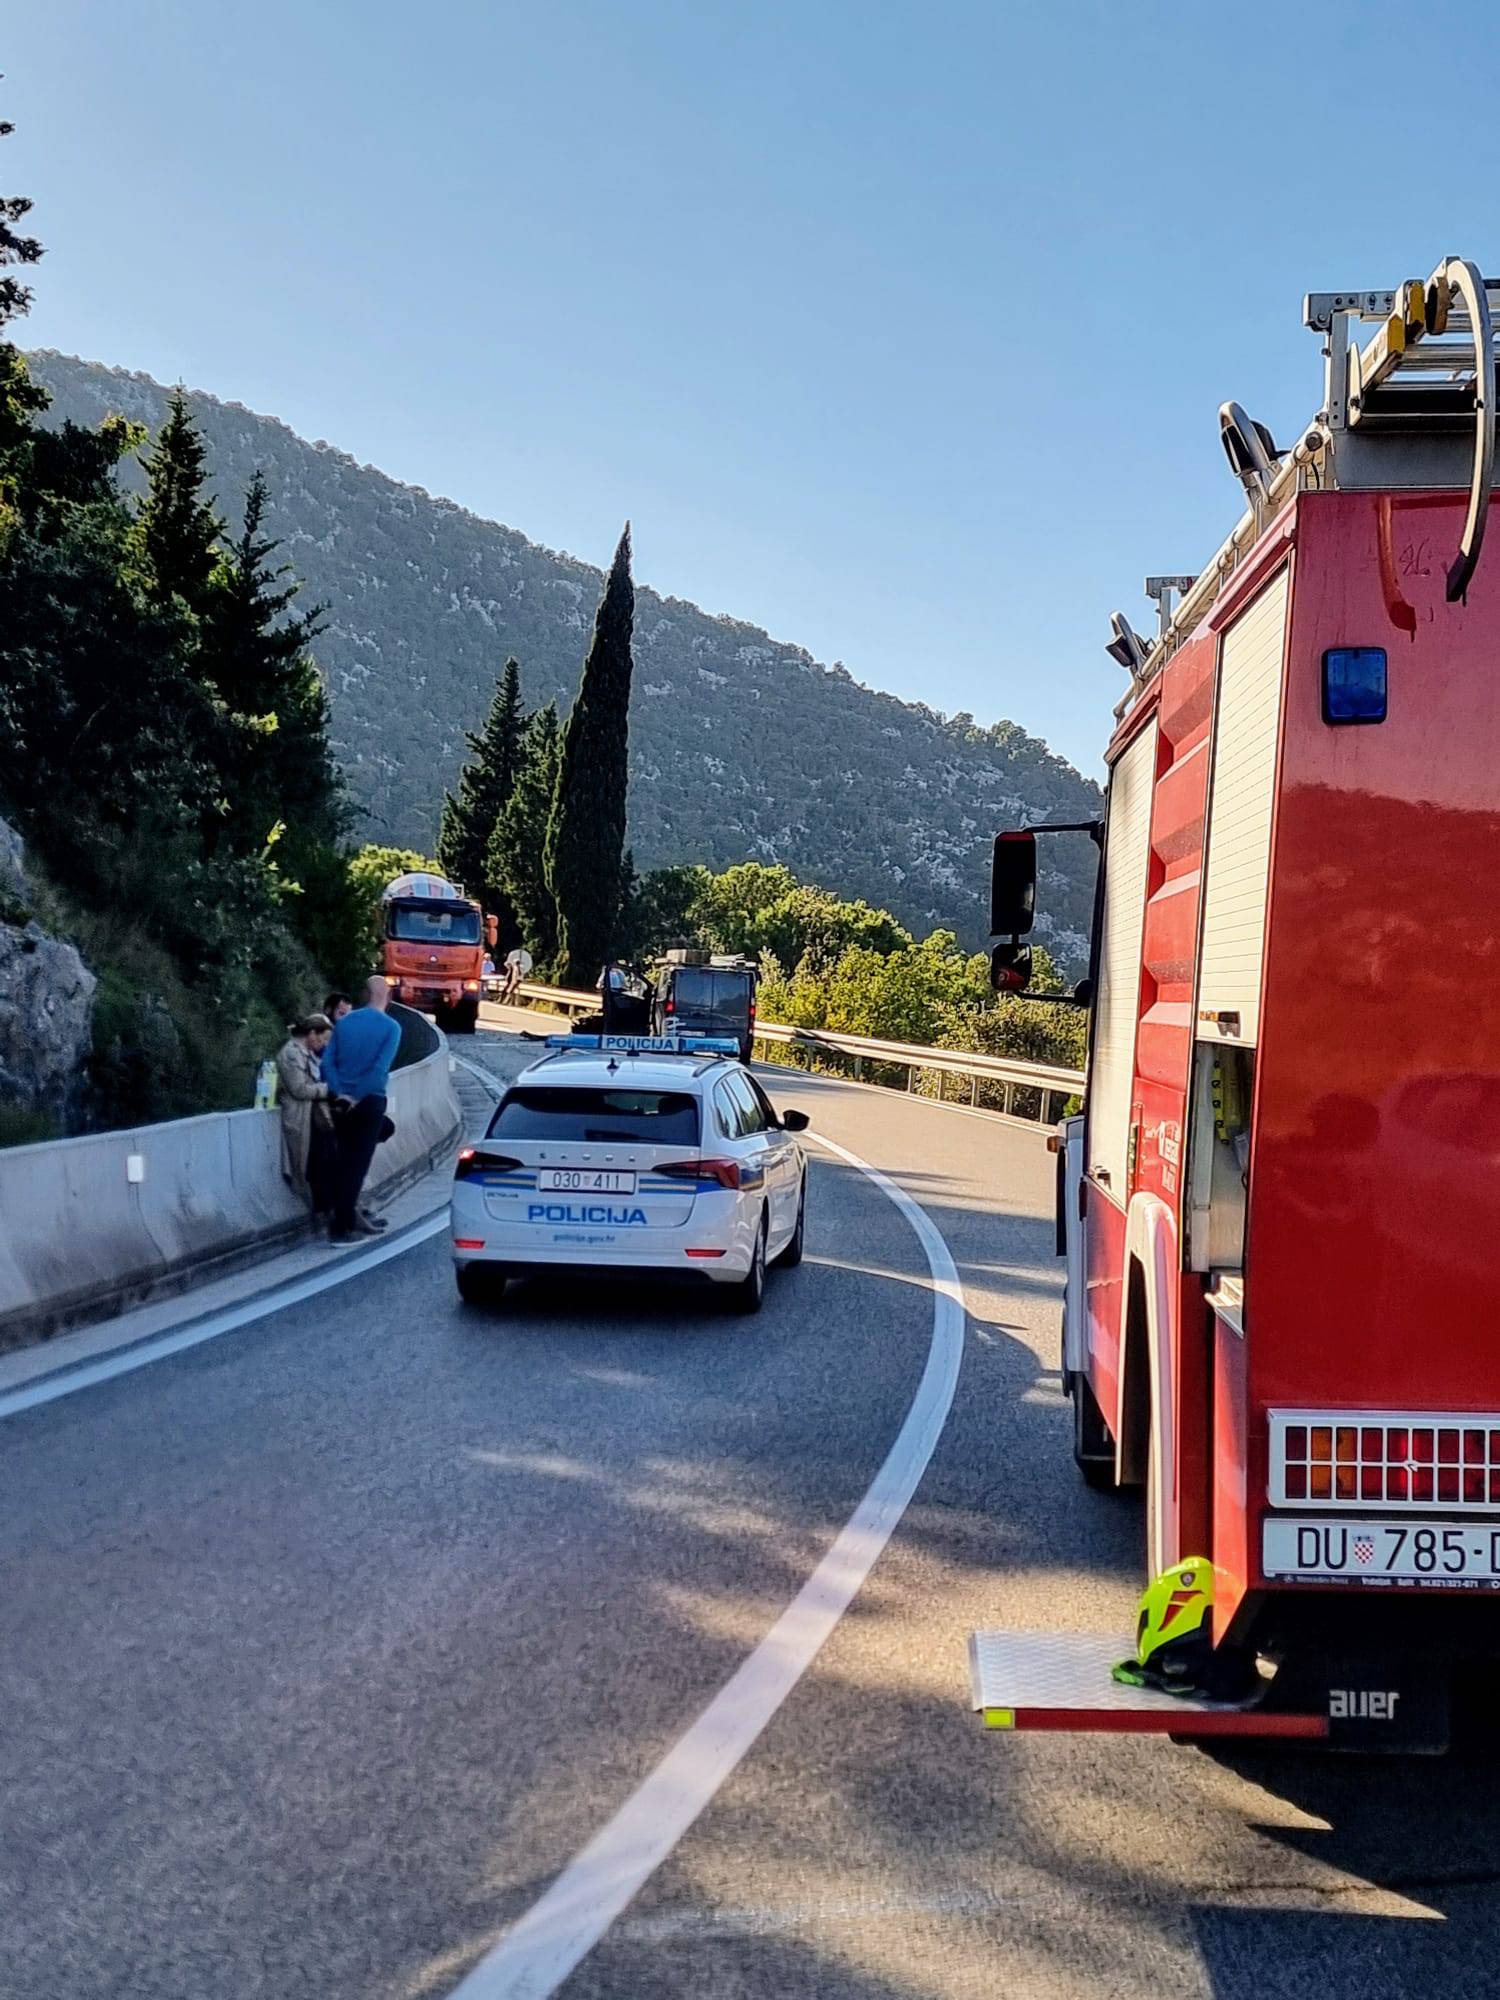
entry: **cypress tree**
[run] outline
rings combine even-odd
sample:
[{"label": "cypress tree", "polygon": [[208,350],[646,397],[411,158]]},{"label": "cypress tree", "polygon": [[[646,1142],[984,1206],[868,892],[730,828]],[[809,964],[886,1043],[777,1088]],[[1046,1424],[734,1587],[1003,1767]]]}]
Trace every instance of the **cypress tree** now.
[{"label": "cypress tree", "polygon": [[556,707],[551,702],[531,717],[523,741],[520,767],[510,795],[499,814],[487,854],[487,871],[491,880],[498,884],[514,911],[520,938],[532,955],[538,970],[551,968],[557,952],[557,912],[545,871],[544,848],[553,797],[556,789],[560,736]]},{"label": "cypress tree", "polygon": [[136,544],[141,581],[149,597],[163,607],[176,597],[195,615],[202,613],[214,573],[223,526],[204,490],[207,453],[181,387],[173,391],[166,420],[145,463],[149,487],[138,518]]},{"label": "cypress tree", "polygon": [[628,710],[631,683],[634,592],[630,569],[630,527],[626,523],[602,595],[578,694],[563,733],[556,790],[548,825],[545,855],[546,876],[558,909],[560,974],[567,984],[591,985],[616,946],[626,825]]},{"label": "cypress tree", "polygon": [[497,916],[502,943],[514,942],[516,917],[501,882],[491,873],[488,859],[491,841],[499,815],[512,794],[521,764],[526,718],[521,698],[519,664],[513,656],[505,662],[483,730],[465,733],[471,754],[460,771],[457,793],[445,796],[437,853],[445,874],[481,901],[487,913]]}]

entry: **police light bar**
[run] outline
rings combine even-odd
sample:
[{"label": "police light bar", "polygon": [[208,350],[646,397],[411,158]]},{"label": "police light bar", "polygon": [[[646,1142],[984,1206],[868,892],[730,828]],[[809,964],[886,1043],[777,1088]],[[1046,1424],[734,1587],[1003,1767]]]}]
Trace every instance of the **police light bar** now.
[{"label": "police light bar", "polygon": [[688,1035],[642,1036],[575,1033],[545,1037],[545,1047],[563,1050],[581,1050],[630,1054],[716,1054],[739,1055],[739,1044],[732,1038]]}]

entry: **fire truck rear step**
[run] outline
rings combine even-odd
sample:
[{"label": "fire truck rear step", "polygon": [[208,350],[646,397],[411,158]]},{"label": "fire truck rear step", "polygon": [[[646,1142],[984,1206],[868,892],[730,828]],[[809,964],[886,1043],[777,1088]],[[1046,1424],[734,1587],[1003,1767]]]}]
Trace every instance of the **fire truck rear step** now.
[{"label": "fire truck rear step", "polygon": [[1277,1712],[1256,1704],[1235,1705],[1174,1696],[1154,1689],[1125,1686],[1110,1679],[1112,1666],[1130,1651],[1118,1634],[995,1630],[970,1635],[972,1705],[988,1728],[1005,1731],[1152,1733],[1188,1737],[1268,1737],[1326,1739],[1330,1730],[1326,1714]]}]

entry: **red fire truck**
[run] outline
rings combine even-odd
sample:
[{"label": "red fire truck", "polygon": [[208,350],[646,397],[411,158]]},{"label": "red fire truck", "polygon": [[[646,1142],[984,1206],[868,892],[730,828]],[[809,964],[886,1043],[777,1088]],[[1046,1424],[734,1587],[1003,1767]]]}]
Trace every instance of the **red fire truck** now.
[{"label": "red fire truck", "polygon": [[[1117,613],[1110,650],[1131,675],[1113,736],[1090,978],[1091,1026],[1085,1110],[1059,1136],[1059,1246],[1067,1260],[1062,1359],[1080,1471],[1089,1486],[1145,1488],[1147,1574],[1194,1555],[1213,1562],[1215,1642],[1256,1662],[1258,1698],[1236,1709],[1103,1685],[1122,1644],[1000,1633],[974,1636],[975,1702],[993,1725],[1301,1734],[1370,1747],[1441,1748],[1455,1686],[1500,1673],[1500,1346],[1491,1317],[1500,1262],[1500,570],[1479,563],[1490,503],[1496,384],[1491,319],[1500,284],[1449,258],[1428,278],[1381,292],[1310,294],[1303,318],[1324,339],[1325,405],[1286,451],[1233,403],[1220,411],[1223,442],[1250,507],[1200,576],[1148,579],[1161,629],[1148,644]],[[993,881],[996,985],[1025,989],[1037,829],[1000,835]]]}]

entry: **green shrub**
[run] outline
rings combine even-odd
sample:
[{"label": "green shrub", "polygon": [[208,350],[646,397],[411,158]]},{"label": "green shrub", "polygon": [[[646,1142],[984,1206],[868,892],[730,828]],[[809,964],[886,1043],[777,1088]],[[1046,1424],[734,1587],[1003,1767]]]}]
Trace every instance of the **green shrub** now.
[{"label": "green shrub", "polygon": [[59,1136],[57,1122],[46,1113],[13,1104],[0,1104],[0,1148],[22,1146],[52,1139]]}]

